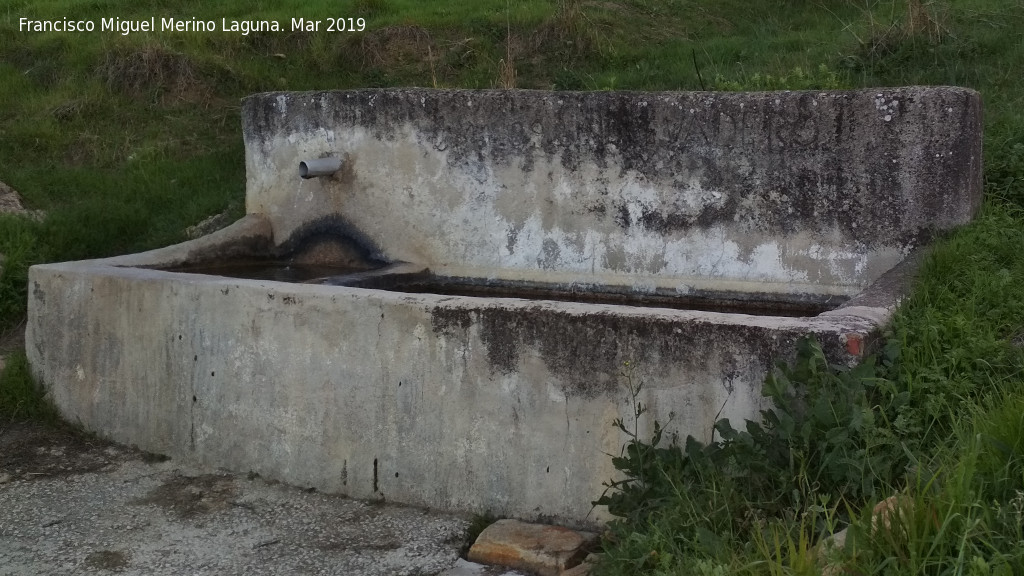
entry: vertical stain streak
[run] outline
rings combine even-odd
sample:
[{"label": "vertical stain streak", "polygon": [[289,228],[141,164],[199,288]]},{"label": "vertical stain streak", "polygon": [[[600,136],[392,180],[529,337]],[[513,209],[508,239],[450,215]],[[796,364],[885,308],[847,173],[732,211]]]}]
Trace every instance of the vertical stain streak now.
[{"label": "vertical stain streak", "polygon": [[[197,402],[195,383],[195,366],[193,366],[192,376],[190,379],[191,400],[190,405],[190,439],[189,443],[190,447],[190,451],[194,452],[196,448],[195,425],[195,410]],[[186,399],[187,402],[190,399]]]},{"label": "vertical stain streak", "polygon": [[[385,315],[383,304],[380,307],[380,319],[378,320],[377,333],[377,340],[375,348],[377,350],[384,350],[381,346],[382,336],[382,325],[384,321]],[[380,379],[381,389],[383,390],[386,385],[386,363],[384,355],[379,355],[380,359]]]}]

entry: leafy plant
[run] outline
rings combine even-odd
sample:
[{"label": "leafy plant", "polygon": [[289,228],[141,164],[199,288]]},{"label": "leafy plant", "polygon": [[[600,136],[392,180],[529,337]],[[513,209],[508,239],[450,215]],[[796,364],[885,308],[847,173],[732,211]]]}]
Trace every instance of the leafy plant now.
[{"label": "leafy plant", "polygon": [[773,407],[762,412],[763,423],[748,422],[745,432],[734,431],[727,420],[716,424],[726,446],[737,454],[733,458],[751,471],[747,483],[754,483],[754,493],[787,495],[779,504],[783,507],[802,508],[815,501],[816,494],[828,494],[858,503],[875,496],[879,487],[887,488],[897,483],[908,464],[907,451],[892,431],[891,423],[908,403],[909,394],[897,392],[891,382],[881,375],[875,357],[869,357],[853,368],[829,365],[820,344],[811,337],[799,342],[796,362],[791,365],[780,364],[766,379],[763,394],[772,400]]},{"label": "leafy plant", "polygon": [[[772,401],[772,407],[762,411],[762,422],[747,421],[744,430],[735,430],[726,418],[714,424],[719,440],[704,445],[691,436],[680,446],[675,442],[663,442],[664,428],[655,421],[650,439],[640,439],[638,422],[647,409],[638,400],[641,384],[634,383],[631,372],[622,373],[634,405],[632,426],[618,419],[613,424],[629,437],[621,455],[611,460],[624,478],[606,483],[607,491],[595,502],[621,518],[620,526],[642,526],[664,521],[668,513],[675,547],[681,555],[718,559],[731,542],[759,542],[763,549],[802,565],[791,554],[805,555],[818,539],[850,521],[849,511],[890,492],[904,480],[905,472],[912,463],[911,453],[890,426],[910,397],[897,391],[883,373],[895,353],[889,348],[881,367],[873,356],[852,368],[831,365],[815,338],[801,339],[793,364],[780,363],[767,378],[762,393]],[[649,568],[654,559],[648,558],[639,564]],[[797,523],[795,535],[788,532],[790,523]]]}]

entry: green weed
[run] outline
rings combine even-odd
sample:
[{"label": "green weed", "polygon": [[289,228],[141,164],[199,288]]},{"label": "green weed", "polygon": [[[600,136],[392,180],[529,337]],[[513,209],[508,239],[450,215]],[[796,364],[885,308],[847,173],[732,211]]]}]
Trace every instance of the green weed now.
[{"label": "green weed", "polygon": [[0,262],[0,333],[20,322],[24,309],[24,304],[27,300],[28,270],[29,265],[42,259],[36,239],[39,233],[39,223],[25,217],[0,214],[0,253],[4,256]]},{"label": "green weed", "polygon": [[5,367],[0,373],[0,420],[22,420],[29,419],[41,422],[54,423],[60,422],[60,418],[55,407],[36,384],[31,376],[27,359],[24,353],[16,353],[7,358]]},{"label": "green weed", "polygon": [[[747,421],[744,431],[735,430],[726,419],[714,425],[721,439],[706,445],[688,436],[682,446],[662,443],[663,430],[657,421],[650,441],[638,437],[639,426],[617,421],[616,426],[630,438],[622,455],[612,460],[625,479],[608,483],[609,491],[595,502],[624,520],[613,523],[617,546],[607,554],[609,573],[632,573],[657,566],[665,569],[695,558],[730,564],[737,547],[754,545],[774,563],[790,564],[799,574],[814,563],[809,551],[820,538],[850,522],[849,510],[856,509],[901,485],[910,462],[906,448],[893,433],[890,424],[908,400],[881,375],[884,369],[871,358],[851,369],[829,365],[818,342],[808,338],[799,343],[798,356],[792,365],[779,365],[767,379],[763,391],[773,405],[762,413],[762,422]],[[668,550],[643,542],[658,553],[639,555],[628,544],[633,533],[647,534],[650,525],[652,537],[672,534]],[[646,410],[636,401],[640,388],[627,373],[623,376],[634,400],[634,417],[638,420]]]},{"label": "green weed", "polygon": [[462,556],[466,555],[472,546],[483,531],[492,524],[501,518],[492,514],[489,510],[483,513],[473,515],[466,529],[463,546],[460,552]]}]

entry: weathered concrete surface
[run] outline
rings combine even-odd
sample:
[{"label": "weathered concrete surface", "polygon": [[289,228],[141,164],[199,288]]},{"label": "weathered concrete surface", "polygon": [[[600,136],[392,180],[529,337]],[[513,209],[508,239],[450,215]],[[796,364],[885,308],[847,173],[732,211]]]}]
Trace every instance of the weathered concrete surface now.
[{"label": "weathered concrete surface", "polygon": [[186,466],[91,438],[31,425],[0,423],[0,576],[87,574],[110,574],[158,576],[199,575],[272,575],[293,574],[355,576],[430,576],[456,565],[468,522],[467,518],[372,502],[362,502],[268,482],[260,478]]},{"label": "weathered concrete surface", "polygon": [[470,548],[467,558],[471,561],[526,570],[542,576],[559,576],[566,570],[580,565],[589,552],[599,543],[597,533],[576,531],[560,526],[527,523],[512,519],[501,519],[484,529]]},{"label": "weathered concrete surface", "polygon": [[183,266],[212,261],[228,261],[258,257],[265,257],[272,252],[273,234],[270,222],[263,216],[256,214],[250,214],[230,225],[203,237],[167,247],[136,254],[120,256],[113,258],[96,260],[100,263],[109,263],[121,266],[156,267],[168,267]]},{"label": "weathered concrete surface", "polygon": [[[263,94],[247,98],[243,107],[247,170],[247,210],[269,216],[279,244],[329,229],[351,233],[384,260],[416,262],[444,275],[675,289],[682,293],[695,289],[854,295],[935,232],[968,222],[981,199],[981,103],[976,91],[947,87],[912,87],[838,92],[680,93],[388,90]],[[331,178],[299,179],[299,161],[331,155],[344,158],[343,169]]]},{"label": "weathered concrete surface", "polygon": [[[572,524],[602,519],[590,504],[615,472],[607,455],[617,453],[625,440],[611,425],[613,418],[629,418],[633,409],[620,374],[624,362],[631,361],[634,383],[645,383],[640,400],[651,409],[641,431],[656,419],[675,431],[707,440],[716,417],[754,418],[763,406],[759,388],[773,361],[790,356],[798,337],[816,333],[834,359],[861,353],[867,337],[889,311],[882,307],[841,308],[813,318],[786,318],[561,302],[471,298],[223,278],[115,266],[113,260],[42,265],[31,268],[27,352],[34,372],[66,417],[111,438],[157,452],[360,498],[380,498],[446,510],[482,511],[528,519],[544,516]],[[151,261],[146,254],[128,257],[133,261]]]}]

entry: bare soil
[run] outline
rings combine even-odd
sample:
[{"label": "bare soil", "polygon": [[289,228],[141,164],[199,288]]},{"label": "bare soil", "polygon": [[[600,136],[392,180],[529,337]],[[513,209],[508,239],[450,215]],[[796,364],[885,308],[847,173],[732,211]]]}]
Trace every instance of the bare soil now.
[{"label": "bare soil", "polygon": [[161,457],[111,443],[81,432],[67,425],[53,426],[21,421],[0,423],[0,480],[6,477],[6,481],[39,479],[102,471],[131,459],[153,460],[158,461]]}]

